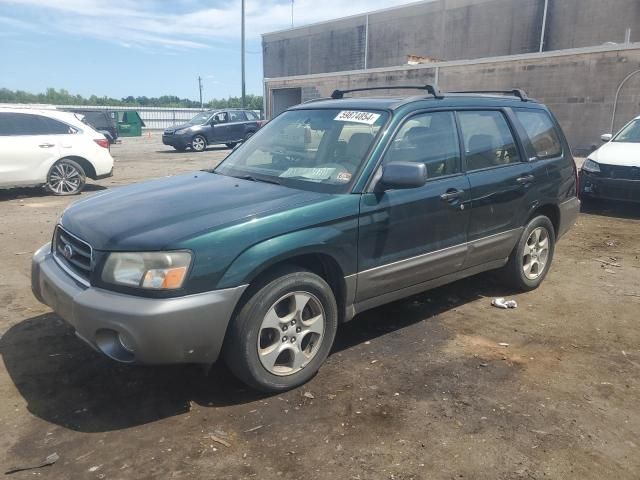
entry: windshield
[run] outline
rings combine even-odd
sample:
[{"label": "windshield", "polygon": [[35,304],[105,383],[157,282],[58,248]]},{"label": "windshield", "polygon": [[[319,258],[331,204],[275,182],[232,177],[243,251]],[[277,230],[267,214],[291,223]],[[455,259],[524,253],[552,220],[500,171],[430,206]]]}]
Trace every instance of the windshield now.
[{"label": "windshield", "polygon": [[213,112],[202,112],[193,117],[188,123],[194,125],[201,125],[205,123],[211,116]]},{"label": "windshield", "polygon": [[616,136],[613,141],[615,142],[619,142],[640,143],[640,119],[635,119],[623,128]]},{"label": "windshield", "polygon": [[296,188],[335,193],[344,193],[348,191],[363,163],[381,128],[388,118],[388,113],[383,111],[351,111],[335,109],[288,110],[277,117],[256,133],[249,141],[227,157],[214,171],[219,174],[259,181],[267,181]]}]

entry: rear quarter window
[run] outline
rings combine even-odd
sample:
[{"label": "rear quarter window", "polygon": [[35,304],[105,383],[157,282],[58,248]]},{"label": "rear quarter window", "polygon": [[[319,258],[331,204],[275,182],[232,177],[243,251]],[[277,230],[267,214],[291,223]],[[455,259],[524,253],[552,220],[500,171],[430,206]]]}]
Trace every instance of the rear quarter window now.
[{"label": "rear quarter window", "polygon": [[556,157],[562,155],[562,148],[558,133],[554,124],[548,114],[544,111],[540,111],[516,109],[515,114],[528,136],[536,156],[541,159]]}]

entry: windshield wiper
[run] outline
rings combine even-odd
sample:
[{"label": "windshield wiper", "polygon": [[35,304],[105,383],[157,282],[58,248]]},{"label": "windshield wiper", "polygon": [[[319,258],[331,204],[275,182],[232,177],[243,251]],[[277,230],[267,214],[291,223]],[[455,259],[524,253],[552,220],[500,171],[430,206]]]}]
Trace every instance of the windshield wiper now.
[{"label": "windshield wiper", "polygon": [[257,178],[250,175],[244,175],[242,176],[232,176],[235,178],[251,181],[257,182],[268,183],[277,185],[281,185],[281,183],[275,180],[261,178]]}]

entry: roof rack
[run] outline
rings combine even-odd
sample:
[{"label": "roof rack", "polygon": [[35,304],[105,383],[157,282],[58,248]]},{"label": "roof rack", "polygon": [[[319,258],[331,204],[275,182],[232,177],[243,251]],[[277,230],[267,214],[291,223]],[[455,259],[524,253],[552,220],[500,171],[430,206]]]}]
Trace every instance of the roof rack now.
[{"label": "roof rack", "polygon": [[372,87],[360,88],[344,90],[336,90],[332,93],[331,98],[334,99],[340,99],[344,98],[344,94],[354,92],[376,90],[405,89],[412,89],[425,90],[432,95],[435,99],[440,99],[444,98],[444,96],[437,85],[425,84],[427,85],[417,86],[413,85],[405,86],[388,86]]},{"label": "roof rack", "polygon": [[514,89],[510,90],[478,90],[460,91],[446,92],[449,93],[462,93],[485,94],[496,94],[511,95],[520,98],[521,101],[526,102],[530,100],[530,99],[524,90],[520,89]]}]

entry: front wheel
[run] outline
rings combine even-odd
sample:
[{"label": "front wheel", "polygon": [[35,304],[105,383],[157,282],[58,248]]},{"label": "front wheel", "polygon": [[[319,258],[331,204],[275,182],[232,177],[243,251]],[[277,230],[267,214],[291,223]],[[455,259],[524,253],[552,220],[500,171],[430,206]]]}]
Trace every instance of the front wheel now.
[{"label": "front wheel", "polygon": [[55,195],[62,196],[78,194],[83,190],[86,183],[86,173],[80,164],[70,159],[65,159],[60,160],[53,165],[50,170],[47,177],[46,189]]},{"label": "front wheel", "polygon": [[201,135],[197,135],[195,136],[194,136],[191,142],[191,149],[196,152],[201,152],[205,150],[207,146],[207,143],[205,137]]},{"label": "front wheel", "polygon": [[537,216],[530,221],[525,228],[518,243],[514,249],[507,264],[503,269],[504,278],[508,285],[515,285],[520,291],[529,291],[538,287],[547,275],[551,265],[555,249],[555,231],[552,223],[547,216]]},{"label": "front wheel", "polygon": [[292,268],[288,268],[252,287],[248,297],[230,325],[225,348],[225,361],[236,376],[251,387],[268,392],[285,391],[305,383],[315,374],[328,355],[334,340],[337,328],[337,306],[332,290],[322,278],[308,271]]}]

